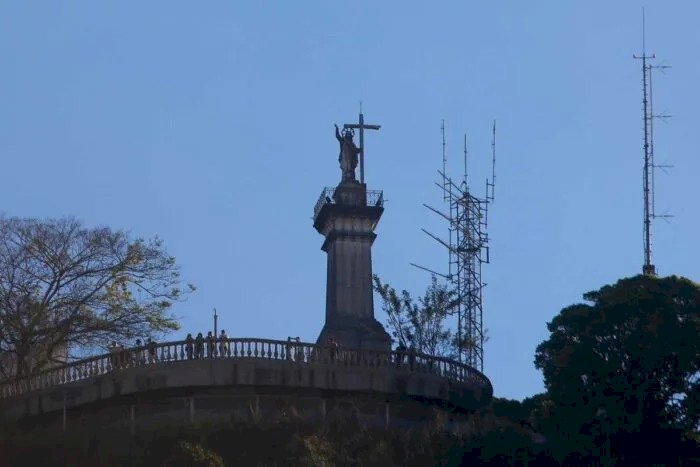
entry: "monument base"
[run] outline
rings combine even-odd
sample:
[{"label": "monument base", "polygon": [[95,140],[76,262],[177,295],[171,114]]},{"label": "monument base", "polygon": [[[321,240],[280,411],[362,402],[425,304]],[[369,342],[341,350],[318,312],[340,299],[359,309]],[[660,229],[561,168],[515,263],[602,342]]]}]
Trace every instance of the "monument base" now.
[{"label": "monument base", "polygon": [[326,345],[330,337],[342,347],[381,351],[391,351],[391,338],[382,325],[375,319],[360,319],[354,317],[337,317],[331,322],[326,322],[317,340],[317,345]]}]

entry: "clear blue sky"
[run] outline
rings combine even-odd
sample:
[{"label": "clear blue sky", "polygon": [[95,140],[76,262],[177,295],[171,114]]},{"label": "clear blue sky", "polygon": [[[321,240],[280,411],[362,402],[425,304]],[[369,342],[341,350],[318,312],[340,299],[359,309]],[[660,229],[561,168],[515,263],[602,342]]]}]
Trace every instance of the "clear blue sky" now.
[{"label": "clear blue sky", "polygon": [[[459,174],[462,133],[469,133],[472,174],[480,189],[488,170],[491,120],[499,121],[496,202],[490,211],[491,264],[485,268],[485,325],[489,333],[484,367],[499,396],[521,398],[543,390],[542,377],[532,364],[535,348],[547,335],[545,324],[564,306],[580,300],[582,293],[640,271],[642,262],[642,154],[640,64],[631,54],[641,52],[641,1],[368,2],[285,1],[35,2],[4,0],[0,5],[0,152],[2,159],[0,208],[6,215],[49,217],[73,215],[88,223],[126,229],[139,236],[160,235],[198,291],[173,311],[182,318],[183,330],[172,337],[210,328],[211,308],[217,307],[228,335],[315,339],[324,318],[326,265],[321,236],[312,228],[312,209],[323,186],[336,184],[340,178],[333,124],[356,120],[360,99],[368,122],[382,124],[382,130],[367,137],[366,177],[370,188],[383,189],[388,200],[374,247],[374,270],[395,286],[420,294],[430,277],[408,265],[412,261],[440,269],[446,267],[446,254],[420,231],[421,226],[441,235],[446,227],[420,204],[441,205],[440,194],[434,184],[441,159],[440,122],[445,118],[452,174]],[[656,109],[674,115],[668,124],[657,124],[657,159],[675,164],[673,171],[657,178],[659,212],[668,209],[677,217],[656,224],[654,260],[660,273],[700,278],[697,244],[700,222],[695,204],[700,197],[698,146],[700,60],[699,3],[647,1],[647,48],[674,67],[655,81]]]}]

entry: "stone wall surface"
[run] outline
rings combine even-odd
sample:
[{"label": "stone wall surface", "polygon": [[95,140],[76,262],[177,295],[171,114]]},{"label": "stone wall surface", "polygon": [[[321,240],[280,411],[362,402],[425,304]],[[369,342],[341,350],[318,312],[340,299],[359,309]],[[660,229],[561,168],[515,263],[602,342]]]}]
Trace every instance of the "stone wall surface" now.
[{"label": "stone wall surface", "polygon": [[150,392],[174,389],[227,388],[231,390],[242,387],[254,388],[261,393],[265,393],[265,387],[290,390],[318,390],[343,393],[363,393],[379,395],[396,395],[444,402],[463,409],[475,408],[490,396],[483,393],[483,389],[469,384],[458,384],[436,375],[412,372],[408,367],[385,366],[369,367],[347,366],[342,362],[309,364],[291,361],[243,357],[234,359],[218,358],[208,358],[150,364],[115,370],[94,377],[35,391],[3,401],[0,405],[3,419],[14,419],[68,409],[121,396],[133,396]]}]

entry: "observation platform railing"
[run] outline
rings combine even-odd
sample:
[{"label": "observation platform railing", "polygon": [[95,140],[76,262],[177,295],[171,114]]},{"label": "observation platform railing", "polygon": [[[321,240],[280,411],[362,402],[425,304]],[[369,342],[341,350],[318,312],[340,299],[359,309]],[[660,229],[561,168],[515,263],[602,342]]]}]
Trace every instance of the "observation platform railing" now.
[{"label": "observation platform railing", "polygon": [[254,338],[230,338],[225,340],[215,339],[201,345],[183,340],[118,350],[77,361],[14,380],[0,381],[0,399],[8,399],[36,391],[92,378],[129,368],[151,365],[169,365],[184,361],[200,359],[254,359],[287,362],[291,365],[334,365],[340,367],[373,367],[427,374],[443,378],[455,384],[472,386],[481,390],[489,400],[493,392],[490,381],[482,373],[468,365],[447,358],[406,351],[391,351],[387,352],[337,348],[308,343]]},{"label": "observation platform railing", "polygon": [[[326,187],[321,193],[314,207],[314,214],[313,218],[316,219],[324,205],[329,204],[339,204],[335,197],[336,188]],[[379,190],[366,190],[365,205],[370,206],[383,207],[384,202],[383,191]]]}]

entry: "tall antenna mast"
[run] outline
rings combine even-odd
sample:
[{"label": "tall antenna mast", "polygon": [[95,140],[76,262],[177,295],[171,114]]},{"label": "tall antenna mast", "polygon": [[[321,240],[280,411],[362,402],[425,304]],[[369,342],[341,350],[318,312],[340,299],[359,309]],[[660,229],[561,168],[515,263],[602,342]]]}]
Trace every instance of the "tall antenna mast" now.
[{"label": "tall antenna mast", "polygon": [[486,200],[490,203],[493,203],[495,198],[495,181],[496,177],[495,173],[496,151],[496,120],[494,120],[492,126],[492,138],[491,142],[492,158],[492,170],[491,179],[490,183],[487,178]]},{"label": "tall antenna mast", "polygon": [[652,73],[654,69],[665,69],[669,66],[656,66],[649,63],[649,61],[655,59],[655,54],[647,55],[646,48],[645,13],[643,8],[642,13],[642,56],[633,55],[634,59],[638,59],[642,62],[643,124],[644,135],[643,152],[644,159],[643,168],[643,198],[644,202],[643,221],[644,261],[642,273],[648,276],[656,276],[656,269],[652,262],[652,221],[658,217],[671,217],[667,215],[656,215],[655,208],[655,168],[671,167],[667,165],[656,165],[654,159],[654,132],[653,119],[658,118],[667,118],[667,115],[657,115],[653,113],[652,86]]},{"label": "tall antenna mast", "polygon": [[468,156],[467,139],[467,135],[466,132],[463,136],[463,147],[464,169],[464,173],[463,182],[464,186],[468,191]]}]

